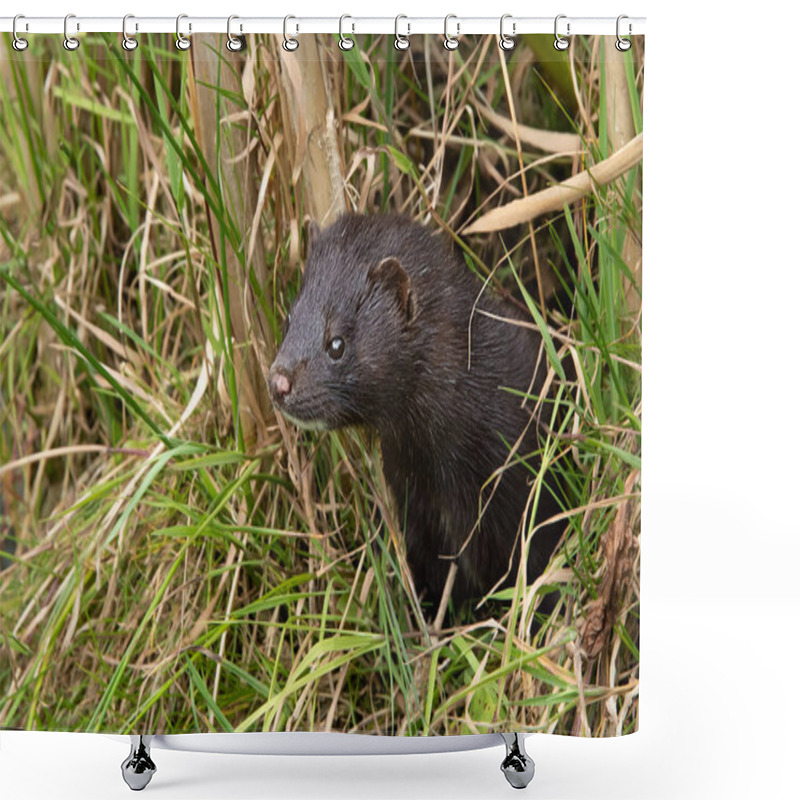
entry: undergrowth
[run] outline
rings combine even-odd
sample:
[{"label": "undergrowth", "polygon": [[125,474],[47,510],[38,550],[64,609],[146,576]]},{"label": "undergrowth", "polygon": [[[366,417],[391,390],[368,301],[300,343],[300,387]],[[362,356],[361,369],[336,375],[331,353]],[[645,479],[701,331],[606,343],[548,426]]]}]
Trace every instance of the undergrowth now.
[{"label": "undergrowth", "polygon": [[[402,212],[438,228],[461,249],[469,266],[530,313],[530,324],[544,333],[550,374],[562,387],[541,452],[569,498],[569,529],[544,576],[529,586],[523,577],[444,629],[434,629],[416,597],[403,561],[403,539],[382,477],[379,442],[367,431],[307,434],[286,427],[264,408],[265,427],[252,447],[242,426],[241,368],[230,332],[235,268],[252,278],[253,250],[241,247],[231,263],[220,240],[240,241],[242,225],[225,199],[220,152],[211,164],[198,141],[196,111],[189,103],[189,59],[154,34],[130,55],[108,37],[86,35],[78,57],[42,40],[25,56],[0,43],[0,525],[0,727],[128,732],[326,730],[413,735],[521,730],[604,736],[634,731],[638,724],[641,359],[640,276],[641,166],[550,214],[484,235],[463,232],[488,210],[536,193],[608,158],[615,152],[616,103],[627,104],[631,137],[641,132],[642,49],[639,43],[614,70],[625,90],[615,94],[602,40],[574,37],[571,53],[553,55],[549,37],[527,39],[505,57],[493,36],[467,41],[449,58],[429,36],[401,55],[388,37],[360,37],[357,48],[342,55],[331,40],[323,45],[348,204],[356,210]],[[282,116],[277,39],[248,36],[248,48],[235,65],[241,91],[224,96],[239,112],[218,127],[237,129],[259,166],[252,179],[261,192],[255,227],[269,284],[252,286],[271,348],[298,287],[308,199],[297,177],[297,147]],[[536,131],[561,133],[560,148],[543,148]],[[530,505],[535,505],[538,482],[532,473]],[[536,541],[527,523],[522,546]]]}]

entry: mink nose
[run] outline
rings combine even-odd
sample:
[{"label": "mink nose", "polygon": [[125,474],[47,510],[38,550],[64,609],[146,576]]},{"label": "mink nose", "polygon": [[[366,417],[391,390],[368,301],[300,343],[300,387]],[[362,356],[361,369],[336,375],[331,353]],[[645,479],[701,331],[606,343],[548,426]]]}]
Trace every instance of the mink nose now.
[{"label": "mink nose", "polygon": [[269,386],[272,397],[278,400],[283,400],[290,392],[292,387],[288,376],[284,373],[278,370],[273,369],[269,377]]}]

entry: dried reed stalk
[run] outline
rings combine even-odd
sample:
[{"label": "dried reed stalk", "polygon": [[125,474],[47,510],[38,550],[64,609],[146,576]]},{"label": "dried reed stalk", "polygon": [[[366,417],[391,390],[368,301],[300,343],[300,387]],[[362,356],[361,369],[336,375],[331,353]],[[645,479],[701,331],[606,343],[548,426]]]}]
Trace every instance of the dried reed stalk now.
[{"label": "dried reed stalk", "polygon": [[619,177],[641,161],[643,150],[643,134],[639,134],[623,148],[605,160],[561,183],[524,198],[512,201],[505,205],[492,209],[465,229],[463,234],[483,233],[506,229],[533,219],[546,213],[556,211],[580,199],[591,192],[596,185],[605,185]]},{"label": "dried reed stalk", "polygon": [[[625,69],[625,58],[631,58],[632,50],[626,55],[615,47],[615,37],[605,37],[603,68],[606,72],[606,107],[609,124],[609,137],[615,151],[619,150],[635,137],[635,129],[629,89]],[[635,314],[641,307],[642,261],[642,249],[640,241],[629,228],[626,233],[622,251],[622,258],[630,269],[633,280],[624,278],[626,300],[629,311]],[[633,200],[637,207],[641,211],[641,184]]]},{"label": "dried reed stalk", "polygon": [[304,209],[322,228],[335,220],[347,207],[337,124],[331,97],[331,90],[325,68],[324,55],[316,36],[303,36],[300,53],[290,53],[276,46],[280,65],[280,87],[281,109],[288,143],[293,155],[292,181],[296,184],[301,177],[304,193]]},{"label": "dried reed stalk", "polygon": [[[210,169],[217,169],[217,175],[207,176],[207,180],[219,179],[224,207],[239,226],[235,241],[225,235],[225,262],[229,286],[230,331],[226,331],[232,342],[232,352],[239,382],[240,414],[246,450],[253,450],[266,441],[268,424],[275,419],[268,394],[265,370],[276,350],[271,331],[255,298],[249,279],[250,272],[265,294],[269,297],[271,280],[264,254],[263,238],[257,235],[248,262],[248,245],[252,228],[260,224],[255,212],[258,202],[258,185],[255,149],[248,147],[247,137],[240,124],[233,125],[228,118],[241,110],[227,98],[228,93],[241,94],[241,63],[224,48],[224,36],[208,34],[197,34],[192,37],[193,43],[189,85],[190,105],[200,146]],[[223,263],[219,245],[222,239],[221,222],[210,214],[212,236],[217,264]],[[222,308],[222,285],[220,276],[217,287]]]}]

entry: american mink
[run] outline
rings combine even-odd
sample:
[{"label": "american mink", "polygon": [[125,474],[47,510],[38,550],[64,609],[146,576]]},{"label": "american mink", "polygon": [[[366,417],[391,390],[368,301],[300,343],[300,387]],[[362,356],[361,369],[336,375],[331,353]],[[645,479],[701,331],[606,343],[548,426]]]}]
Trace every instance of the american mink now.
[{"label": "american mink", "polygon": [[[269,374],[269,388],[275,408],[301,428],[334,429],[354,425],[369,425],[379,432],[385,477],[395,500],[400,526],[405,532],[407,559],[419,594],[437,608],[451,562],[474,527],[483,506],[481,521],[460,558],[452,596],[455,606],[484,595],[505,573],[513,583],[520,549],[519,528],[539,459],[530,455],[540,448],[536,422],[531,420],[531,399],[522,408],[522,398],[502,387],[539,394],[547,371],[539,334],[531,329],[488,317],[519,318],[514,307],[485,291],[472,312],[482,285],[441,240],[419,224],[400,216],[344,215],[323,232],[312,236],[301,289],[288,318],[288,327]],[[528,564],[529,582],[543,571],[563,528],[552,523],[534,534]],[[490,503],[491,475],[507,461],[509,451],[527,425],[529,430],[518,451],[529,465],[513,464],[504,471]],[[536,522],[546,519],[561,510],[550,488],[542,488]]]}]

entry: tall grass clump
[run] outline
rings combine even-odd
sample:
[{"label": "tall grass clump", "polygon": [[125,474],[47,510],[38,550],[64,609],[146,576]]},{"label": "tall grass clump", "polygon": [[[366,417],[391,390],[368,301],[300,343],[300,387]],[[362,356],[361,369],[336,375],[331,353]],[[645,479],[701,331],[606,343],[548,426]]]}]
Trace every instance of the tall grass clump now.
[{"label": "tall grass clump", "polygon": [[[448,56],[431,37],[419,37],[407,54],[394,51],[391,38],[364,36],[347,54],[320,37],[320,60],[287,60],[274,38],[249,35],[246,52],[231,57],[218,39],[188,56],[153,34],[128,54],[104,36],[85,35],[79,59],[43,38],[24,55],[2,40],[0,99],[0,426],[0,727],[127,732],[326,730],[409,735],[524,730],[607,736],[636,730],[638,721],[641,374],[641,169],[636,158],[604,181],[609,163],[641,135],[642,47],[611,55],[604,40],[575,37],[569,54],[551,54],[537,37],[522,40],[511,57],[490,37],[475,39]],[[301,278],[305,222],[318,214],[319,190],[337,207],[413,215],[451,239],[470,268],[529,314],[527,323],[541,331],[558,402],[545,406],[541,457],[563,489],[568,530],[545,573],[529,586],[523,575],[470,610],[433,623],[417,598],[403,555],[403,536],[381,473],[380,444],[369,431],[301,433],[274,416],[260,384]],[[590,188],[566,199],[552,189],[586,174]],[[527,520],[533,520],[542,483],[532,470]],[[520,546],[535,546],[536,528],[527,522]],[[336,123],[310,133],[312,114]]]}]

